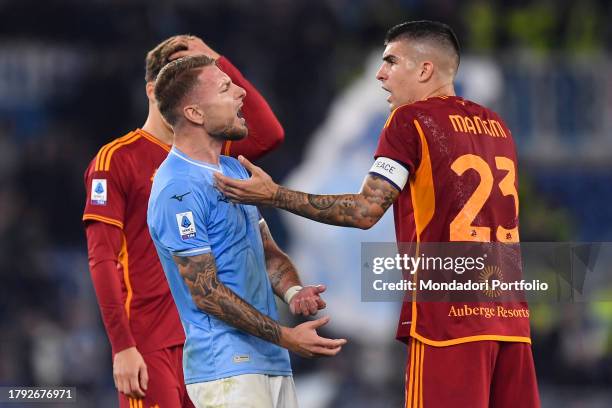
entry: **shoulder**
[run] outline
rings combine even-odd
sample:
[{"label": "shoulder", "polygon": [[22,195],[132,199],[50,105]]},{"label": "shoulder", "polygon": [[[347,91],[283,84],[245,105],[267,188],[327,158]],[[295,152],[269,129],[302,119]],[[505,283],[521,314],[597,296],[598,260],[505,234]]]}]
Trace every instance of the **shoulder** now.
[{"label": "shoulder", "polygon": [[[179,159],[173,158],[171,154],[161,165],[155,175],[151,192],[151,200],[161,198],[171,198],[175,196],[180,197],[184,195],[191,200],[195,199],[199,202],[207,201],[211,195],[216,191],[213,184],[212,177],[209,177],[206,172],[194,172],[192,168]],[[180,202],[184,201],[179,199]]]},{"label": "shoulder", "polygon": [[410,128],[414,128],[414,121],[425,116],[430,116],[429,112],[438,110],[442,106],[449,104],[441,98],[429,98],[429,99],[402,105],[394,109],[389,116],[385,124],[384,128],[398,129],[399,130],[410,127]]},{"label": "shoulder", "polygon": [[108,172],[112,169],[122,165],[126,158],[131,157],[144,145],[141,132],[136,131],[131,131],[123,136],[115,139],[101,147],[92,162],[93,171],[103,171]]},{"label": "shoulder", "polygon": [[164,218],[166,214],[176,212],[184,206],[199,202],[198,198],[198,194],[193,183],[188,179],[186,180],[174,178],[158,178],[156,175],[149,198],[148,209],[148,218]]},{"label": "shoulder", "polygon": [[150,197],[167,195],[171,196],[175,194],[181,194],[180,191],[187,189],[192,190],[195,184],[189,174],[180,171],[173,167],[169,159],[166,159],[159,168],[154,177],[152,189]]},{"label": "shoulder", "polygon": [[402,105],[394,109],[390,114],[386,122],[384,127],[387,128],[392,125],[396,125],[401,122],[405,122],[414,116],[414,103],[410,104]]}]

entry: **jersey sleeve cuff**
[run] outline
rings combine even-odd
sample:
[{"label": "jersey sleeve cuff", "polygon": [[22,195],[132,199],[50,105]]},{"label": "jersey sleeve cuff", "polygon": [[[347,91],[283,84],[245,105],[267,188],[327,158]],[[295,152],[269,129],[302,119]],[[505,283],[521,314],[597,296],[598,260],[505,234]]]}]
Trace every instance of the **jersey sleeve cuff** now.
[{"label": "jersey sleeve cuff", "polygon": [[82,218],[82,221],[98,221],[111,225],[116,226],[121,229],[124,227],[123,222],[120,221],[115,219],[95,214],[91,214],[85,213]]},{"label": "jersey sleeve cuff", "polygon": [[211,247],[210,246],[206,246],[204,247],[196,248],[185,250],[171,252],[175,256],[194,256],[212,252],[211,251]]}]

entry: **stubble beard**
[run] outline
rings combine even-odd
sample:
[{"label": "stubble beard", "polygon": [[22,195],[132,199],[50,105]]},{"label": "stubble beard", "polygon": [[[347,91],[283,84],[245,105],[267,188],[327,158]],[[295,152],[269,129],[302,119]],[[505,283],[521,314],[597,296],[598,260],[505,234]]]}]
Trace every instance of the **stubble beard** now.
[{"label": "stubble beard", "polygon": [[245,123],[245,126],[234,126],[225,129],[219,132],[213,133],[210,135],[214,138],[225,141],[236,141],[244,139],[248,136],[248,128]]}]

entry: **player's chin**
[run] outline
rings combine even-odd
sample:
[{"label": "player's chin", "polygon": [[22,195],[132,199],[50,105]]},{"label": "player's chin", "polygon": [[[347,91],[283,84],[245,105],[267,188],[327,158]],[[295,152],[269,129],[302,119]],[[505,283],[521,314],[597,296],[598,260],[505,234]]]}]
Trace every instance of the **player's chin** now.
[{"label": "player's chin", "polygon": [[232,140],[234,141],[243,139],[247,137],[248,135],[248,130],[247,126],[243,123],[242,123],[235,126],[224,133],[224,137],[222,137],[226,140]]}]

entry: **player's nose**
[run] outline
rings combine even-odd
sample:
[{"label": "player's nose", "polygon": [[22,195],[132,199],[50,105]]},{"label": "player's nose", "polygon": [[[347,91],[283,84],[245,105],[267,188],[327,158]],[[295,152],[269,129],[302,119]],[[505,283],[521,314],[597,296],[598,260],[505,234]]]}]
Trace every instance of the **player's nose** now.
[{"label": "player's nose", "polygon": [[243,88],[237,85],[236,84],[237,92],[237,98],[240,99],[244,99],[246,96],[246,90]]},{"label": "player's nose", "polygon": [[383,81],[387,79],[387,76],[385,70],[384,65],[381,65],[381,66],[377,72],[376,75],[376,79],[380,81]]}]

